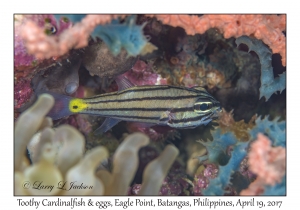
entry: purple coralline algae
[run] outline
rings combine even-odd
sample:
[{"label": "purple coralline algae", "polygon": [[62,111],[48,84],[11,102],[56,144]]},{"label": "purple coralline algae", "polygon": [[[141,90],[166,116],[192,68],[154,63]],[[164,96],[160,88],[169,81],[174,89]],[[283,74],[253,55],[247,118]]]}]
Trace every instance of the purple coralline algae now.
[{"label": "purple coralline algae", "polygon": [[201,190],[207,188],[210,179],[215,179],[218,173],[218,167],[214,164],[205,164],[204,167],[204,171],[202,168],[202,171],[198,174],[195,175],[193,183],[194,187],[193,188],[193,194],[196,195],[202,195]]},{"label": "purple coralline algae", "polygon": [[138,60],[131,69],[122,75],[123,76],[124,76],[133,84],[137,86],[150,85],[162,85],[167,84],[166,79],[163,78],[158,74],[154,72],[152,64],[147,64],[143,61],[142,60]]},{"label": "purple coralline algae", "polygon": [[30,85],[30,81],[23,79],[19,79],[14,86],[14,107],[15,109],[19,109],[24,103],[28,102],[31,96],[32,96],[33,90],[32,90]]}]

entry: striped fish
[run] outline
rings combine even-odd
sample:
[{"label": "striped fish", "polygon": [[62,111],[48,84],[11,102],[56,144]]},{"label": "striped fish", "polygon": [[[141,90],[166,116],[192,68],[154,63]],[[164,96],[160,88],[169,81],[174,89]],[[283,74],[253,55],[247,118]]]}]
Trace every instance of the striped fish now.
[{"label": "striped fish", "polygon": [[54,119],[57,119],[74,114],[84,114],[97,115],[107,117],[97,132],[105,132],[121,121],[129,121],[145,123],[152,125],[165,125],[174,128],[193,128],[203,124],[205,125],[215,118],[220,110],[220,103],[215,99],[202,87],[189,88],[165,85],[158,85],[156,86],[134,86],[120,91],[98,95],[88,98],[81,99],[57,94],[52,94],[56,101],[54,106],[48,115]]}]

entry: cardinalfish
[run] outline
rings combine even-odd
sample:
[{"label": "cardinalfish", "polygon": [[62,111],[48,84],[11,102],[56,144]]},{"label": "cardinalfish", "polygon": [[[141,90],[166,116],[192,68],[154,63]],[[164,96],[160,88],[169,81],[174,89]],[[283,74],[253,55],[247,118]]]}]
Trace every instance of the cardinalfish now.
[{"label": "cardinalfish", "polygon": [[221,111],[220,103],[203,88],[199,87],[189,88],[165,85],[147,86],[134,86],[127,80],[116,80],[120,91],[102,94],[87,98],[73,98],[69,96],[49,93],[55,97],[55,104],[48,114],[53,120],[74,114],[84,114],[97,115],[106,117],[105,121],[96,131],[96,133],[102,133],[107,131],[121,121],[128,121],[144,123],[150,126],[155,125],[160,125],[183,129],[196,127],[203,124],[205,125],[218,116],[218,112]]}]

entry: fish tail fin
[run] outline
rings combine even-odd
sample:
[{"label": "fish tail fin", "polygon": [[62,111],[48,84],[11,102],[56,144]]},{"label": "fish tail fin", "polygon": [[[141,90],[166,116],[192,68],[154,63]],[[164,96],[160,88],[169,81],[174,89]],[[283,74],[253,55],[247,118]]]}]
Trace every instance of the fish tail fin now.
[{"label": "fish tail fin", "polygon": [[[47,116],[52,118],[54,120],[58,119],[74,114],[70,109],[70,102],[73,98],[72,97],[56,93],[48,92],[43,92],[50,95],[54,97],[55,101],[54,105],[47,115]],[[40,95],[39,93],[38,95]]]}]

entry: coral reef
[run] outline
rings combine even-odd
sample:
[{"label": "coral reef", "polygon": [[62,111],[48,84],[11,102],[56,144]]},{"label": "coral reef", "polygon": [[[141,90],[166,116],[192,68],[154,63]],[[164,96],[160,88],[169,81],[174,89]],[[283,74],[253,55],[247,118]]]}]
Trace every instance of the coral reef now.
[{"label": "coral reef", "polygon": [[[88,15],[81,20],[82,21],[74,25],[71,29],[66,31],[60,35],[59,39],[54,39],[44,34],[41,29],[32,21],[27,21],[22,32],[22,36],[26,42],[27,49],[30,53],[34,53],[36,57],[41,59],[56,56],[60,56],[68,52],[69,49],[73,48],[78,49],[87,46],[90,33],[93,38],[101,38],[111,50],[114,55],[118,54],[123,46],[130,55],[134,55],[143,54],[156,48],[150,44],[147,44],[147,40],[142,33],[142,26],[135,25],[135,17],[128,17],[124,24],[121,24],[117,21],[118,15]],[[100,24],[104,24],[109,22],[112,21],[110,25],[98,25]]]},{"label": "coral reef", "polygon": [[[191,193],[191,189],[190,184],[188,181],[187,174],[186,176],[185,171],[181,164],[177,161],[175,161],[171,167],[167,175],[164,179],[161,186],[159,191],[159,195],[167,196],[170,195],[190,195]],[[143,180],[142,176],[142,172],[145,171],[145,167],[154,159],[158,157],[159,153],[155,148],[149,146],[142,148],[139,152],[139,157],[140,161],[138,169],[135,177],[136,183],[135,183],[130,187],[128,191],[128,195],[139,195],[140,191],[143,187],[143,183],[141,183],[141,180]]]},{"label": "coral reef", "polygon": [[[110,24],[97,26],[96,24],[105,23],[110,19],[117,18],[117,16],[93,15],[82,16],[70,15],[66,15],[76,22],[74,27],[62,34],[63,43],[61,43],[51,37],[45,37],[45,35],[38,37],[33,37],[33,31],[36,34],[42,34],[36,25],[31,21],[27,21],[23,35],[24,40],[27,40],[28,48],[31,53],[37,52],[43,59],[43,53],[53,52],[55,57],[65,54],[70,47],[80,48],[88,45],[88,35],[100,38],[105,42],[114,55],[119,54],[123,46],[130,55],[144,54],[143,49],[150,48],[151,43],[147,41],[142,32],[142,26],[135,25],[136,16],[131,16],[127,17],[124,23],[120,24],[118,20],[113,20]],[[205,15],[200,17],[184,15],[156,15],[156,18],[166,24],[174,26],[182,26],[187,34],[193,35],[197,32],[202,34],[211,28],[218,28],[223,33],[225,38],[235,37],[237,38],[243,35],[249,35],[253,34],[256,38],[260,39],[270,46],[274,53],[281,53],[283,65],[285,65],[285,35],[280,31],[285,31],[285,15]],[[187,66],[188,62],[195,59],[195,54],[200,55],[203,53],[207,45],[200,35],[188,36],[180,38],[174,50],[178,52],[176,56],[169,59],[172,64]],[[266,70],[262,65],[262,72],[261,97],[265,96],[267,100],[274,91],[278,90],[282,91],[285,87],[285,73],[272,83],[272,70]],[[207,76],[209,89],[215,86],[222,87],[229,87],[227,72],[217,67],[218,65],[211,62]],[[190,80],[195,77],[188,73],[181,78],[180,82],[184,79],[184,83],[188,86],[196,86]],[[222,55],[211,55],[211,60],[218,59],[223,59],[228,62],[228,53],[220,51]],[[64,40],[68,33],[74,33],[78,35],[71,37],[75,39]],[[79,41],[83,43],[78,44],[79,34],[77,30],[81,30],[80,36],[84,37]],[[156,48],[152,46],[152,50],[147,50],[147,54]],[[238,43],[246,38],[239,38]],[[31,31],[29,29],[30,27],[35,28]],[[51,44],[52,50],[48,50]],[[264,65],[264,60],[260,62]],[[155,15],[149,15],[151,18]],[[47,58],[52,56],[46,55]],[[85,22],[89,19],[89,23]],[[271,65],[267,64],[268,68]],[[57,49],[63,47],[63,49]]]},{"label": "coral reef", "polygon": [[267,137],[260,133],[258,133],[256,141],[252,143],[251,147],[251,151],[249,153],[249,161],[250,169],[253,173],[257,174],[257,178],[254,182],[249,185],[248,189],[243,190],[240,195],[285,195],[286,171],[286,153],[285,148],[280,146],[276,147],[271,147],[271,142]]},{"label": "coral reef", "polygon": [[248,36],[253,35],[258,39],[260,39],[271,48],[273,53],[280,53],[282,59],[282,63],[285,67],[286,59],[286,48],[285,37],[282,31],[286,31],[286,15],[218,15],[204,15],[200,17],[193,15],[148,15],[150,16],[154,16],[164,24],[171,25],[175,27],[178,26],[184,28],[187,34],[192,35],[197,33],[202,34],[210,28],[217,28],[223,33],[225,38],[235,37],[236,38],[246,34]]},{"label": "coral reef", "polygon": [[[278,118],[271,121],[266,118],[262,120],[260,117],[255,120],[255,127],[251,121],[248,125],[243,122],[234,122],[231,113],[222,113],[220,120],[220,128],[212,131],[213,141],[198,141],[205,146],[208,154],[197,158],[200,162],[204,161],[214,165],[209,165],[208,169],[214,168],[213,172],[218,174],[211,177],[212,172],[205,176],[205,168],[200,174],[195,176],[194,181],[196,194],[205,195],[224,195],[228,190],[228,186],[236,194],[242,190],[239,186],[238,178],[230,182],[231,177],[237,172],[241,175],[240,180],[243,176],[247,181],[250,188],[242,191],[241,194],[246,195],[254,195],[261,194],[266,190],[265,195],[285,195],[285,149],[281,147],[285,145],[285,121],[277,122]],[[279,147],[271,148],[271,141],[260,133],[266,133],[272,140],[273,145]],[[250,140],[254,141],[251,145],[251,149],[247,158],[247,148]],[[224,127],[228,130],[223,134],[220,133],[224,131]],[[258,140],[254,140],[256,135],[258,135]],[[277,182],[279,186],[273,187]],[[244,135],[247,130],[248,135]],[[254,178],[256,173],[257,179]],[[237,127],[238,131],[234,129]],[[250,184],[254,179],[256,180]],[[249,164],[249,170],[247,166]]]},{"label": "coral reef", "polygon": [[233,110],[229,111],[231,112],[227,112],[225,111],[227,110],[223,109],[219,116],[218,122],[220,127],[222,131],[222,133],[225,133],[231,131],[239,141],[247,141],[250,139],[250,135],[248,132],[248,130],[253,128],[254,126],[254,122],[256,118],[254,115],[248,123],[243,122],[245,121],[243,120],[236,122],[233,117]]},{"label": "coral reef", "polygon": [[203,165],[203,167],[199,168],[199,172],[196,173],[193,184],[194,186],[193,191],[194,195],[202,195],[201,191],[206,188],[208,187],[209,181],[211,179],[217,178],[216,177],[218,173],[218,169],[216,165],[214,164],[205,164],[207,165]]},{"label": "coral reef", "polygon": [[[238,37],[244,35],[249,35],[253,34],[256,38],[261,39],[268,45],[270,46],[274,53],[281,53],[283,66],[285,66],[285,37],[281,32],[286,30],[286,16],[282,15],[278,16],[274,15],[205,15],[201,17],[193,15],[147,15],[151,17],[155,17],[164,24],[170,25],[175,27],[179,26],[185,29],[186,33],[192,35],[198,33],[202,34],[210,28],[219,28],[226,38],[230,38],[231,36]],[[27,22],[25,28],[31,29],[33,31],[26,30],[23,34],[24,39],[28,41],[28,47],[32,53],[35,52],[38,57],[43,57],[42,53],[46,53],[46,49],[50,47],[50,43],[52,44],[51,49],[58,55],[63,55],[69,47],[80,48],[86,46],[89,34],[94,33],[94,34],[101,33],[96,30],[92,32],[98,24],[105,24],[118,17],[120,15],[88,15],[82,19],[81,22],[72,29],[62,35],[60,41],[55,43],[54,39],[50,39],[45,36],[35,36],[38,34],[43,34],[34,22]],[[120,50],[120,46],[112,50],[114,52]],[[39,43],[40,47],[31,47],[38,43]],[[133,20],[129,20],[127,24],[132,24]],[[46,57],[50,57],[49,52]],[[101,27],[98,31],[102,31]],[[72,36],[72,39],[67,39]]]},{"label": "coral reef", "polygon": [[[31,85],[35,93],[48,92],[55,92],[67,95],[71,95],[76,92],[79,86],[79,78],[78,73],[81,63],[81,59],[78,53],[69,58],[61,61],[59,64],[53,65],[40,70],[32,77]],[[61,78],[58,81],[57,78]]]},{"label": "coral reef", "polygon": [[[83,59],[83,64],[88,71],[89,71],[92,76],[96,75],[100,77],[106,77],[113,76],[119,74],[121,74],[131,69],[132,65],[133,66],[137,59],[136,57],[129,57],[127,52],[125,50],[121,50],[121,52],[116,56],[113,55],[110,51],[106,44],[102,42],[95,42],[84,49],[85,53]],[[104,59],[107,62],[103,62]]]},{"label": "coral reef", "polygon": [[[190,87],[197,86],[206,86],[211,91],[217,91],[218,96],[224,105],[233,100],[227,100],[228,97],[234,94],[233,98],[237,98],[236,95],[241,97],[250,92],[255,96],[256,92],[257,92],[255,88],[259,85],[254,79],[259,69],[259,63],[251,56],[242,51],[238,50],[235,45],[233,39],[225,40],[219,32],[214,29],[211,29],[201,36],[200,48],[195,51],[185,51],[182,49],[178,53],[175,48],[170,52],[170,55],[166,54],[165,59],[169,59],[169,62],[165,62],[164,59],[159,58],[155,61],[153,65],[162,76],[167,79],[168,84]],[[173,37],[173,39],[188,39],[189,36],[180,30],[180,28],[176,28],[174,29],[169,29],[170,32],[166,35],[161,34],[162,40],[167,41]],[[235,88],[234,81],[240,71],[242,74],[240,79]],[[158,45],[159,49],[165,46]],[[183,52],[187,56],[182,56]],[[223,91],[224,93],[218,94],[218,93]],[[178,42],[174,41],[174,45]]]},{"label": "coral reef", "polygon": [[265,47],[264,47],[262,42],[257,40],[252,40],[248,37],[244,36],[240,37],[236,40],[237,45],[241,44],[242,43],[246,43],[248,46],[250,51],[252,50],[256,52],[260,58],[261,68],[261,81],[260,94],[260,98],[264,96],[267,101],[273,93],[277,91],[278,91],[282,92],[286,87],[286,76],[285,72],[278,77],[274,79],[273,70],[271,62],[271,52]]},{"label": "coral reef", "polygon": [[153,67],[151,63],[146,64],[146,63],[141,60],[137,60],[133,67],[128,71],[121,76],[124,76],[133,84],[137,86],[150,85],[156,85],[163,84],[161,85],[167,84],[167,83],[166,79],[162,78],[161,77],[160,75],[155,73],[153,69]]},{"label": "coral reef", "polygon": [[[246,149],[248,145],[248,141],[243,143],[238,141],[234,135],[230,132],[221,135],[221,131],[219,127],[218,129],[212,131],[213,141],[208,141],[206,142],[202,141],[198,141],[206,147],[208,154],[199,158],[199,161],[207,161],[211,163],[217,164],[218,168],[218,175],[214,178],[209,180],[209,184],[202,186],[203,182],[197,183],[201,185],[199,188],[205,188],[200,192],[204,195],[225,195],[225,189],[229,184],[232,174],[239,169],[239,166],[245,157],[247,153]],[[226,152],[227,148],[230,148],[231,152],[230,153]]]},{"label": "coral reef", "polygon": [[[15,134],[15,194],[18,195],[117,195],[125,195],[137,168],[139,160],[137,156],[138,150],[149,142],[149,138],[142,134],[133,134],[127,137],[115,152],[113,159],[113,168],[112,172],[99,170],[95,174],[95,170],[100,163],[108,157],[108,152],[103,146],[96,147],[84,155],[84,136],[71,126],[65,125],[61,126],[54,130],[49,127],[52,121],[44,117],[54,104],[53,98],[49,95],[44,94],[40,96],[38,100],[34,105],[21,115],[16,123]],[[146,167],[143,174],[143,182],[139,194],[142,195],[153,195],[157,194],[165,176],[172,164],[178,154],[178,150],[173,146],[169,145],[164,150],[157,158],[149,163]],[[56,188],[50,190],[42,187],[37,191],[35,187],[40,186],[37,180],[43,180],[43,186],[54,186],[58,184]],[[33,165],[26,164],[25,152],[27,145]],[[73,188],[70,180],[75,180],[76,184],[87,186],[83,189]],[[40,137],[32,138],[34,133],[40,129]],[[21,187],[24,182],[34,187]],[[155,170],[155,176],[152,175]]]},{"label": "coral reef", "polygon": [[[15,195],[244,195],[286,195],[286,190],[286,48],[286,15],[238,14],[173,15],[149,14],[144,15],[48,14],[35,14],[31,15],[15,15],[14,76],[15,157],[14,161]],[[139,122],[113,122],[93,114],[77,114],[56,120],[46,117],[54,102],[52,96],[42,93],[62,94],[69,98],[74,97],[80,99],[101,94],[108,95],[112,92],[123,90],[130,86],[149,86],[161,85],[182,86],[207,92],[221,104],[222,110],[215,120],[195,128],[179,129]],[[43,180],[43,186],[59,185],[54,189],[44,188],[38,191],[32,187],[24,189],[21,184],[26,180],[35,186],[42,185],[35,180]],[[115,123],[113,128],[108,126],[106,133],[100,133],[96,131],[105,122]],[[75,185],[87,185],[85,190],[73,189],[69,191],[63,189],[72,187],[70,180],[76,180]],[[137,112],[149,111],[146,104],[138,108]],[[124,112],[129,113],[131,107],[114,111],[118,114]],[[128,98],[138,89],[142,91],[142,87],[129,90]],[[178,109],[183,110],[188,108],[180,103]],[[179,97],[189,97],[178,95],[179,100],[173,103],[177,104],[182,101]],[[172,109],[166,113],[172,118]],[[109,107],[108,102],[103,99],[105,106]],[[55,107],[59,107],[63,104],[55,103]],[[191,105],[195,113],[196,104]],[[97,109],[104,108],[97,103]],[[154,89],[158,93],[161,86]],[[169,97],[167,90],[164,97]]]},{"label": "coral reef", "polygon": [[136,132],[140,132],[144,133],[153,141],[158,142],[162,142],[166,140],[167,139],[171,139],[173,140],[180,137],[180,134],[175,129],[167,127],[157,126],[150,127],[140,123],[128,122],[126,126],[127,130],[131,133]]},{"label": "coral reef", "polygon": [[14,83],[14,105],[15,109],[19,109],[24,103],[28,102],[33,92],[33,91],[30,85],[30,81],[23,79],[21,79],[17,81],[15,85]]},{"label": "coral reef", "polygon": [[15,70],[25,71],[36,65],[43,60],[36,59],[36,57],[28,53],[25,47],[25,43],[22,37],[22,32],[24,24],[28,21],[32,22],[38,26],[47,34],[55,37],[61,34],[65,30],[71,26],[70,22],[62,20],[56,21],[53,15],[15,15],[14,21],[15,25],[14,55],[15,59],[14,62]]}]

